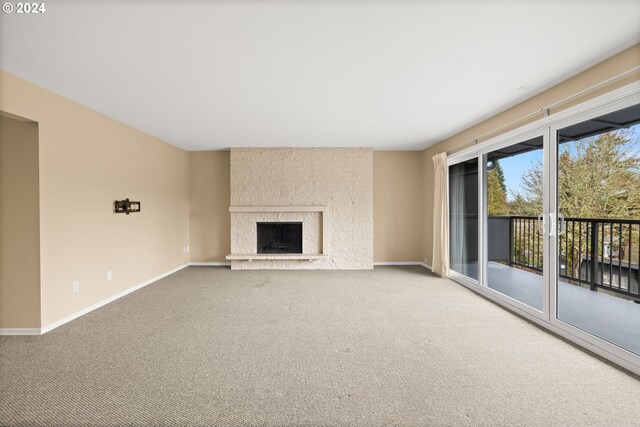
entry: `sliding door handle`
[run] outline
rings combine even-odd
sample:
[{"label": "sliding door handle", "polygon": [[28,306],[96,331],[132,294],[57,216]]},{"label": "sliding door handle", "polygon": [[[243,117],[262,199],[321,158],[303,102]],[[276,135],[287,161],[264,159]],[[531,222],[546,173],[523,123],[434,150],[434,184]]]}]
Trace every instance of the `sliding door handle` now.
[{"label": "sliding door handle", "polygon": [[549,232],[549,236],[556,236],[561,237],[564,233],[565,219],[562,213],[557,213],[557,222],[556,219],[556,215],[553,213],[549,213],[550,223]]},{"label": "sliding door handle", "polygon": [[558,213],[558,236],[560,236],[564,234],[565,217],[564,216],[562,213]]}]

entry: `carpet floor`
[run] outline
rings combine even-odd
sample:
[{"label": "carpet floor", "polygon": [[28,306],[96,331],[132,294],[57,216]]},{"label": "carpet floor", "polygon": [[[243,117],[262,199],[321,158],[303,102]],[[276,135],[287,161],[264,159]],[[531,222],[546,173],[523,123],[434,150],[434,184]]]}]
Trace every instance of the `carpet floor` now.
[{"label": "carpet floor", "polygon": [[640,425],[640,380],[635,376],[618,369],[544,331],[449,280],[434,277],[422,267],[379,267],[372,271],[236,271],[212,267],[189,267],[39,337],[0,337],[0,426],[146,426],[291,425],[295,426],[462,425]]}]

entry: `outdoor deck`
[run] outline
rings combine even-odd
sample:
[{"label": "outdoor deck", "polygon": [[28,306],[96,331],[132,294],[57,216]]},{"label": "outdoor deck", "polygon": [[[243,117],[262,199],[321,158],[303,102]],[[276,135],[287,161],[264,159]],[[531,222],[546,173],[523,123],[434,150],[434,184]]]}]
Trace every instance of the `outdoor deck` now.
[{"label": "outdoor deck", "polygon": [[[561,281],[559,285],[558,306],[558,319],[635,353],[640,355],[640,305],[624,299],[593,291]],[[543,307],[543,285],[542,276],[516,268],[494,262],[489,262],[487,271],[490,288],[541,311]],[[477,266],[468,266],[472,269]]]}]

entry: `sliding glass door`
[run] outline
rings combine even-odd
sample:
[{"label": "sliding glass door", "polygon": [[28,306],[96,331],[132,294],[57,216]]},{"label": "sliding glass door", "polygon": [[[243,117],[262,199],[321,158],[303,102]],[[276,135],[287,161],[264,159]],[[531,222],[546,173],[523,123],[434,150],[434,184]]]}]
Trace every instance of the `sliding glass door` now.
[{"label": "sliding glass door", "polygon": [[489,151],[485,156],[484,199],[487,249],[485,258],[486,286],[510,298],[542,313],[544,302],[544,286],[543,279],[545,238],[542,227],[543,203],[544,138],[542,134]]},{"label": "sliding glass door", "polygon": [[555,204],[556,229],[554,243],[556,258],[555,280],[557,300],[557,319],[640,356],[640,294],[639,285],[640,235],[640,104],[553,130],[556,136],[554,182],[556,191]]},{"label": "sliding glass door", "polygon": [[592,106],[582,104],[475,146],[449,158],[450,254],[451,277],[538,323],[615,361],[640,371],[640,85],[634,92],[594,100]]}]

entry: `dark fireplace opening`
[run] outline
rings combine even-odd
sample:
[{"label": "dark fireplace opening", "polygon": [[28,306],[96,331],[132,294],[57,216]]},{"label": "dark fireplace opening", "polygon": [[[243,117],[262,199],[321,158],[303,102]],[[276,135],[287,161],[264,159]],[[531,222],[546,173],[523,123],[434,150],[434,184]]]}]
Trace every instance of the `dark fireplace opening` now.
[{"label": "dark fireplace opening", "polygon": [[257,253],[302,253],[302,222],[257,222]]}]

